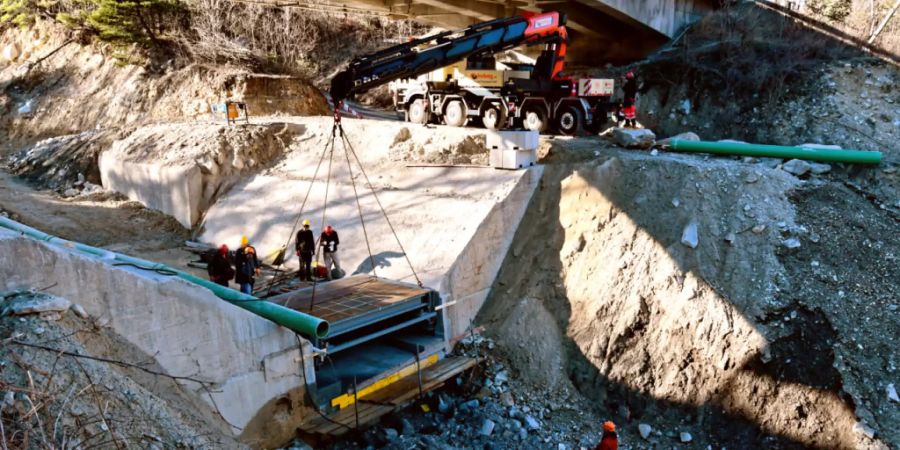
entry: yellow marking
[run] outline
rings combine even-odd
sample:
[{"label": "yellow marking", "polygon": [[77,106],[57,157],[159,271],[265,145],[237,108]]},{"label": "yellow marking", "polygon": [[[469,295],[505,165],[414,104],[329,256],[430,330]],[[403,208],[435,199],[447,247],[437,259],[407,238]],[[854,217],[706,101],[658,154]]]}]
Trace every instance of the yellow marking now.
[{"label": "yellow marking", "polygon": [[[407,376],[416,373],[416,364],[414,363],[392,374],[387,376],[368,386],[360,390],[357,395],[358,398],[362,398],[367,395],[381,390]],[[340,410],[351,405],[355,402],[353,394],[349,393],[333,398],[331,402],[332,407],[338,407]],[[426,359],[420,362],[420,369],[424,369],[438,362],[438,354],[433,354]]]}]

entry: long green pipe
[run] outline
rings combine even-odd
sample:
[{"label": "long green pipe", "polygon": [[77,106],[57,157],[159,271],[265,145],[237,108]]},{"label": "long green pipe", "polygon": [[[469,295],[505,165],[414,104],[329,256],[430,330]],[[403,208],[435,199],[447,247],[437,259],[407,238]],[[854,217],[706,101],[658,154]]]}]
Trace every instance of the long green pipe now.
[{"label": "long green pipe", "polygon": [[670,144],[670,149],[679,152],[695,152],[728,155],[762,157],[789,158],[818,161],[852,163],[857,164],[879,164],[883,153],[876,151],[870,151],[835,149],[818,149],[784,146],[722,142],[674,140]]},{"label": "long green pipe", "polygon": [[65,240],[4,217],[0,217],[0,226],[20,233],[30,238],[70,248],[105,259],[133,265],[146,270],[168,272],[182,279],[208,289],[218,297],[228,302],[265,318],[314,340],[328,336],[329,326],[328,322],[319,318],[272,303],[225,287],[212,282],[178,270],[163,264],[148,261],[71,241]]}]

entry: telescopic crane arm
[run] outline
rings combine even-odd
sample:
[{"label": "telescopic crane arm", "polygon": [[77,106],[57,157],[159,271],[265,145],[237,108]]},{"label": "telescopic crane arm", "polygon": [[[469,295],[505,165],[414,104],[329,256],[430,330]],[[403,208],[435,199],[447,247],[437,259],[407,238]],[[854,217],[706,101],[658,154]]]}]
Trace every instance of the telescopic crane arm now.
[{"label": "telescopic crane arm", "polygon": [[523,45],[530,45],[557,41],[556,57],[551,66],[550,79],[559,77],[563,68],[567,33],[565,27],[565,16],[557,12],[549,12],[528,17],[518,16],[493,20],[473,25],[459,31],[448,31],[401,44],[367,55],[355,58],[346,70],[339,73],[332,79],[330,94],[336,104],[352,95],[401,78],[412,78],[465,59],[476,54],[493,54]]}]

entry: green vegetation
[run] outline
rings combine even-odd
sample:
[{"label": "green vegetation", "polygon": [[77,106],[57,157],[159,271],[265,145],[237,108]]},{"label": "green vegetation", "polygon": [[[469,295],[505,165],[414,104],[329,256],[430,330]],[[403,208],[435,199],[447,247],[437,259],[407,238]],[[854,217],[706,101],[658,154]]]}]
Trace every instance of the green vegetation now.
[{"label": "green vegetation", "polygon": [[178,0],[0,0],[0,25],[9,24],[20,26],[29,26],[39,18],[55,20],[105,42],[122,47],[137,44],[144,46],[158,45],[169,31],[176,30],[187,16],[186,10]]}]

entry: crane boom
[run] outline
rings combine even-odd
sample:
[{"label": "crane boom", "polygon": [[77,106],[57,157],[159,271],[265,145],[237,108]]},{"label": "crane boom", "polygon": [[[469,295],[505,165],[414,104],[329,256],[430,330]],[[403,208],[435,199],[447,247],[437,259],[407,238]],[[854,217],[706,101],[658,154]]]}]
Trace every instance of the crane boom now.
[{"label": "crane boom", "polygon": [[[403,78],[412,78],[459,61],[480,53],[493,54],[523,45],[533,45],[558,39],[564,49],[566,36],[565,16],[557,12],[549,12],[528,17],[520,16],[497,19],[480,23],[458,31],[447,31],[394,46],[353,60],[347,69],[339,73],[332,79],[330,93],[335,103],[372,87]],[[562,71],[562,61],[558,60],[551,71],[555,78]]]}]

